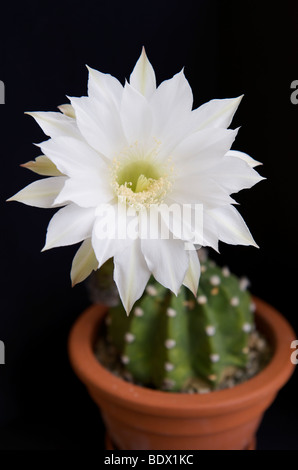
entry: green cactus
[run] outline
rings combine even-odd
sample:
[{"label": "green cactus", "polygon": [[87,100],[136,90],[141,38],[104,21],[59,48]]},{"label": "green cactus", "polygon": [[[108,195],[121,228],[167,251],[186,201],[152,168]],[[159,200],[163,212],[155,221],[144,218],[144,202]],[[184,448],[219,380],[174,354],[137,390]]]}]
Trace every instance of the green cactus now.
[{"label": "green cactus", "polygon": [[107,326],[110,339],[118,351],[125,369],[130,372],[136,382],[143,385],[173,391],[183,390],[187,383],[194,378],[201,378],[212,388],[219,385],[231,367],[244,368],[247,362],[249,333],[253,328],[253,318],[251,297],[246,290],[247,285],[245,280],[240,280],[229,272],[227,268],[221,269],[211,261],[206,260],[203,264],[197,298],[192,295],[186,288],[182,287],[177,297],[155,281],[150,282],[143,296],[137,303],[128,318],[121,304],[110,309]]}]

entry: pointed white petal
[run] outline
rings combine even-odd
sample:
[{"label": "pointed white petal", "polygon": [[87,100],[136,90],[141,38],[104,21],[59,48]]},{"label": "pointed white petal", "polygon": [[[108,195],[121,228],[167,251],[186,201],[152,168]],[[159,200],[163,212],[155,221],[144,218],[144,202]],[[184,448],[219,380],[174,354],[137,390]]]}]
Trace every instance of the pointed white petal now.
[{"label": "pointed white petal", "polygon": [[110,258],[114,256],[115,254],[124,250],[131,243],[131,239],[127,235],[127,228],[129,221],[128,219],[125,205],[114,203],[116,204],[102,204],[96,208],[96,218],[92,233],[92,245],[99,264],[99,268]]},{"label": "pointed white petal", "polygon": [[42,129],[44,133],[48,136],[53,137],[61,136],[65,135],[80,138],[80,134],[77,127],[75,120],[65,115],[58,112],[28,112],[25,113],[33,117]]},{"label": "pointed white petal", "polygon": [[69,201],[73,202],[82,207],[96,207],[101,204],[110,202],[115,197],[110,184],[104,174],[97,175],[91,174],[82,174],[67,179],[63,188],[55,200],[55,204],[64,204]]},{"label": "pointed white petal", "polygon": [[174,111],[176,116],[180,112],[191,111],[193,102],[193,97],[191,88],[182,69],[182,71],[173,76],[171,79],[163,81],[159,86],[150,101],[155,113],[155,116],[164,126],[168,120]]},{"label": "pointed white petal", "polygon": [[115,267],[114,270],[114,279],[118,289],[121,300],[128,315],[136,301],[140,298],[143,293],[151,274],[149,270],[141,250],[139,238],[130,244],[124,251],[115,255],[114,260]]},{"label": "pointed white petal", "polygon": [[54,202],[57,196],[62,189],[64,185],[67,178],[61,176],[59,177],[55,177],[45,178],[34,182],[30,184],[10,198],[9,197],[8,201],[16,201],[21,202],[27,205],[43,208],[47,208],[58,207],[58,205],[54,205]]},{"label": "pointed white petal", "polygon": [[259,165],[262,165],[262,163],[256,160],[255,160],[247,154],[243,152],[239,151],[231,150],[227,152],[226,156],[239,158],[240,159],[244,160],[249,166],[253,168]]},{"label": "pointed white petal", "polygon": [[124,88],[120,110],[121,120],[126,137],[129,144],[133,144],[137,141],[144,143],[151,137],[152,124],[152,116],[151,109],[145,97],[135,89],[128,83],[126,83]]},{"label": "pointed white petal", "polygon": [[83,174],[94,174],[96,175],[107,171],[106,161],[92,148],[86,143],[71,137],[56,137],[58,138],[48,140],[38,145],[42,150],[54,163],[61,172],[69,176],[75,176]]},{"label": "pointed white petal", "polygon": [[95,256],[93,248],[91,243],[91,239],[89,238],[82,243],[74,258],[72,263],[71,274],[72,286],[86,279],[92,271],[98,269],[98,262]]},{"label": "pointed white petal", "polygon": [[245,188],[250,188],[260,181],[266,179],[261,176],[250,166],[242,159],[233,157],[226,154],[219,164],[208,170],[207,175],[213,179],[230,194],[235,193]]},{"label": "pointed white petal", "polygon": [[203,206],[199,204],[179,204],[170,198],[165,201],[168,207],[163,210],[164,203],[159,206],[159,212],[163,221],[175,238],[180,239],[195,245],[208,246],[212,247],[216,251],[218,251],[218,239],[214,224],[207,216]]},{"label": "pointed white petal", "polygon": [[215,99],[208,102],[196,109],[192,113],[192,122],[194,126],[194,130],[200,130],[207,127],[216,127],[227,128],[230,124],[243,96],[243,95],[236,98],[228,99]]},{"label": "pointed white petal", "polygon": [[219,163],[224,156],[229,150],[233,143],[238,133],[238,129],[233,130],[217,128],[215,129],[205,129],[190,135],[181,141],[171,153],[172,160],[178,177],[184,178],[189,175],[208,169]]},{"label": "pointed white petal", "polygon": [[219,208],[208,211],[208,215],[213,219],[216,225],[218,233],[219,239],[224,242],[229,244],[236,245],[250,245],[258,247],[242,217],[236,209],[232,206],[225,206]]},{"label": "pointed white petal", "polygon": [[153,95],[150,100],[153,116],[153,135],[157,136],[162,143],[164,157],[168,158],[171,151],[183,138],[190,133],[189,122],[193,100],[192,90],[182,71],[172,78],[161,83]]},{"label": "pointed white petal", "polygon": [[34,161],[30,161],[21,165],[21,166],[30,170],[38,174],[46,176],[64,176],[58,169],[54,163],[46,156],[44,155],[40,155],[42,156],[36,157]]},{"label": "pointed white petal", "polygon": [[46,243],[42,251],[44,251],[56,247],[70,245],[80,242],[85,239],[91,237],[92,230],[95,218],[95,210],[82,208],[74,204],[70,204],[58,211],[52,218],[48,226],[47,232]]},{"label": "pointed white petal", "polygon": [[145,239],[141,241],[141,248],[149,269],[152,273],[157,281],[174,292],[177,296],[179,289],[183,282],[188,268],[189,262],[188,254],[185,250],[184,241],[173,239],[157,239],[155,240]]},{"label": "pointed white petal", "polygon": [[75,119],[75,112],[73,106],[69,104],[64,104],[59,106],[58,107],[58,108],[64,115],[69,117]]},{"label": "pointed white petal", "polygon": [[198,173],[188,177],[187,180],[180,178],[175,180],[171,189],[171,198],[176,202],[183,204],[203,204],[204,209],[227,205],[235,202],[221,185],[214,179],[208,175]]},{"label": "pointed white petal", "polygon": [[87,66],[89,74],[88,83],[88,96],[97,100],[101,103],[112,103],[119,109],[121,101],[123,90],[123,86],[116,78],[109,74],[102,73],[94,69]]},{"label": "pointed white petal", "polygon": [[141,55],[136,64],[130,77],[130,85],[143,95],[148,99],[149,99],[156,89],[156,79],[154,70],[151,64],[148,59],[143,47]]},{"label": "pointed white petal", "polygon": [[87,97],[83,97],[79,98],[69,98],[76,114],[76,122],[81,133],[91,147],[105,156],[106,158],[111,159],[115,157],[115,154],[128,144],[127,143],[123,131],[118,110],[113,103],[105,102],[99,102],[98,100]]},{"label": "pointed white petal", "polygon": [[188,251],[189,257],[189,267],[186,274],[183,283],[196,297],[198,288],[200,275],[200,264],[198,255],[196,250],[195,249]]}]

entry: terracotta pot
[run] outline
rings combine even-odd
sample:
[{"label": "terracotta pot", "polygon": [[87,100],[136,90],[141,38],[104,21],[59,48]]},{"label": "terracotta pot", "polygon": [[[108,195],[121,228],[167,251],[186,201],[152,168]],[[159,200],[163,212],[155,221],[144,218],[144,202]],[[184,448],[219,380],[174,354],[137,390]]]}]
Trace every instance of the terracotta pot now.
[{"label": "terracotta pot", "polygon": [[239,450],[252,448],[256,432],[265,410],[271,404],[280,388],[286,383],[293,371],[294,367],[290,360],[291,351],[290,346],[296,335],[287,322],[273,307],[258,299],[254,299],[256,304],[256,319],[258,327],[267,337],[274,349],[274,356],[266,368],[255,377],[233,388],[201,395],[196,394],[190,395],[157,391],[130,384],[112,374],[99,364],[93,353],[93,347],[100,324],[106,312],[106,307],[95,305],[86,310],[78,319],[72,329],[69,340],[69,354],[72,365],[76,373],[86,386],[91,396],[100,408],[110,439],[118,449],[177,450]]}]

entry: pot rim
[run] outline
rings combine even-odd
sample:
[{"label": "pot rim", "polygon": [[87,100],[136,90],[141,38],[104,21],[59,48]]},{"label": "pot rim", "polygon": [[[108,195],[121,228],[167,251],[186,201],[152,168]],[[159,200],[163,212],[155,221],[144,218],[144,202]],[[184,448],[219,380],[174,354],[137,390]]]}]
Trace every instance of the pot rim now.
[{"label": "pot rim", "polygon": [[285,318],[273,307],[257,297],[253,297],[256,307],[256,321],[270,341],[274,349],[273,357],[267,366],[255,376],[248,380],[231,388],[203,394],[188,394],[154,390],[127,382],[114,375],[99,363],[93,351],[93,346],[98,328],[108,309],[105,305],[93,305],[86,309],[77,319],[70,332],[68,346],[70,361],[75,372],[90,390],[96,389],[110,402],[121,402],[123,406],[146,413],[162,415],[202,415],[225,413],[228,408],[233,407],[234,409],[247,407],[254,401],[268,396],[268,399],[282,387],[294,371],[294,366],[291,362],[291,343],[295,338],[295,333]]}]

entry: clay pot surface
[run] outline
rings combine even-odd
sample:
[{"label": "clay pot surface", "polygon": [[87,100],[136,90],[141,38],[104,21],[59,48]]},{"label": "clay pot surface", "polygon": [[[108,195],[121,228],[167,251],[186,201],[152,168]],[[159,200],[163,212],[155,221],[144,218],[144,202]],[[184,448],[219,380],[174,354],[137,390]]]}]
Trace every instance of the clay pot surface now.
[{"label": "clay pot surface", "polygon": [[96,359],[93,350],[99,327],[107,311],[106,306],[94,305],[87,309],[76,321],[71,331],[69,339],[69,355],[74,371],[86,386],[92,398],[100,408],[110,439],[117,448],[123,450],[240,450],[252,448],[256,432],[265,410],[270,406],[279,390],[291,376],[295,366],[291,363],[291,343],[295,338],[294,332],[284,317],[271,306],[257,298],[253,298],[256,305],[256,321],[258,329],[263,332],[273,347],[274,354],[270,362],[263,371],[249,380],[232,388],[204,394],[183,394],[159,391],[134,385],[115,376],[101,365]]}]

